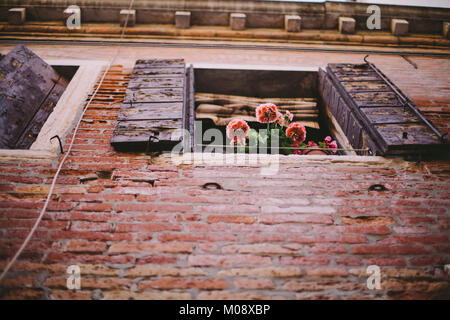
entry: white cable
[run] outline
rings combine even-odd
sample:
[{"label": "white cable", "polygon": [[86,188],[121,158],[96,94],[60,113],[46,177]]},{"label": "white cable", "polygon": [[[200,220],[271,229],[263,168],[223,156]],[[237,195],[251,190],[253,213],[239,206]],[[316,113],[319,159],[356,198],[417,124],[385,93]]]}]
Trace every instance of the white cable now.
[{"label": "white cable", "polygon": [[[114,56],[110,61],[96,89],[87,104],[83,110],[81,115],[75,127],[69,147],[59,165],[57,170],[55,174],[47,197],[43,207],[36,221],[28,235],[19,249],[14,256],[9,262],[5,268],[0,276],[0,283],[6,275],[9,270],[23,251],[28,244],[41,221],[45,213],[54,189],[56,181],[64,163],[69,155],[76,137],[77,132],[80,124],[83,118],[85,113],[99,90],[106,76],[117,57],[121,48],[121,45],[119,45]],[[129,11],[127,14],[126,20],[121,33],[120,39],[121,41],[123,37],[128,23],[129,15]],[[127,10],[131,10],[135,0],[130,0],[129,9]]]}]

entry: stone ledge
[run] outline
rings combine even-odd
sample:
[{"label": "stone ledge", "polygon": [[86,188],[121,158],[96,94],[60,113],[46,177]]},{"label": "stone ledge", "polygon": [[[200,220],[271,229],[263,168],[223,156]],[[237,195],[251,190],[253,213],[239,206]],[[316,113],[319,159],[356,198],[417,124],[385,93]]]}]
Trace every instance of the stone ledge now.
[{"label": "stone ledge", "polygon": [[[450,39],[446,39],[441,36],[411,35],[397,37],[388,32],[379,32],[375,33],[361,32],[354,34],[341,34],[336,31],[310,30],[299,32],[287,32],[282,29],[249,29],[236,31],[223,27],[201,27],[197,26],[186,29],[178,29],[174,26],[162,25],[140,25],[128,28],[124,38],[138,40],[151,39],[155,37],[176,38],[181,37],[185,38],[218,40],[222,39],[262,41],[276,40],[281,42],[298,41],[318,42],[355,43],[365,45],[381,45],[386,44],[394,46],[400,45],[450,47]],[[37,38],[49,35],[56,39],[63,40],[73,35],[80,40],[87,37],[101,37],[107,35],[108,38],[120,37],[122,29],[118,25],[110,24],[90,24],[79,29],[69,30],[64,26],[58,25],[34,24],[16,25],[0,24],[0,36],[9,37],[28,36],[32,34]]]}]

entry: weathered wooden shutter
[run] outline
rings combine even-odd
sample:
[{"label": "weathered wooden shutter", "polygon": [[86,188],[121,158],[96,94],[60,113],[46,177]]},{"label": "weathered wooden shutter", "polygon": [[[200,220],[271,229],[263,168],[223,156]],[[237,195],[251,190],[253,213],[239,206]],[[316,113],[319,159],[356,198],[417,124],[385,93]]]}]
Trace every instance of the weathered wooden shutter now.
[{"label": "weathered wooden shutter", "polygon": [[187,119],[186,103],[186,71],[184,59],[153,59],[151,60],[140,60],[136,61],[121,109],[111,142],[114,148],[120,151],[152,151],[169,150],[182,140],[182,136],[174,138],[173,133],[177,130],[185,128],[189,123],[182,119]]},{"label": "weathered wooden shutter", "polygon": [[17,149],[28,149],[35,140],[38,135],[40,130],[55,106],[69,82],[62,77],[49,65],[23,45],[19,45],[0,60],[0,148]]},{"label": "weathered wooden shutter", "polygon": [[356,149],[368,149],[374,154],[382,155],[401,154],[423,154],[440,150],[448,147],[440,133],[420,113],[410,100],[378,69],[372,64],[328,64],[326,72],[320,69],[319,76],[319,82],[321,97],[342,128],[352,145]]}]

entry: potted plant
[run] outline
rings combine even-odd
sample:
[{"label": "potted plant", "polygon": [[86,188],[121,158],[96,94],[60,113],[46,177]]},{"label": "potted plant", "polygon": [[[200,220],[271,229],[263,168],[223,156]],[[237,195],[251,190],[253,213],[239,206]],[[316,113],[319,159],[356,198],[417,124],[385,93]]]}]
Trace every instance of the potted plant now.
[{"label": "potted plant", "polygon": [[247,149],[246,139],[249,138],[259,142],[260,146],[270,148],[272,144],[272,139],[278,139],[280,153],[288,155],[289,154],[307,155],[318,154],[326,155],[336,153],[337,149],[337,143],[328,135],[323,141],[316,143],[312,141],[305,143],[306,137],[306,129],[300,122],[292,122],[293,116],[291,112],[287,111],[283,114],[279,112],[277,106],[271,103],[267,103],[258,106],[255,111],[256,113],[256,118],[259,123],[267,125],[267,130],[260,132],[250,128],[246,121],[239,119],[234,119],[229,122],[226,128],[226,134],[230,140],[230,144],[238,147]]}]

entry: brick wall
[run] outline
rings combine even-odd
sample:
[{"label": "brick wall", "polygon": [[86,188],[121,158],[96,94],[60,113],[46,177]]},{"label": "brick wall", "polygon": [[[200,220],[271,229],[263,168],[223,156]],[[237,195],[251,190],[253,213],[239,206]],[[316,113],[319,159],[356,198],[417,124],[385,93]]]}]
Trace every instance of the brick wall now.
[{"label": "brick wall", "polygon": [[[116,66],[111,70],[83,120],[72,151],[57,182],[57,186],[43,221],[29,245],[1,286],[2,298],[99,299],[258,299],[446,298],[450,298],[450,283],[442,268],[450,262],[449,228],[450,166],[448,161],[425,163],[384,162],[308,161],[283,164],[276,176],[262,176],[258,167],[172,165],[142,154],[115,153],[109,144],[120,104],[110,104],[122,99],[132,63],[139,57],[184,57],[190,62],[246,63],[306,66],[320,66],[330,62],[360,62],[363,55],[349,54],[211,50],[130,47],[122,50]],[[38,216],[58,162],[0,162],[0,253],[2,269],[7,259],[13,255]],[[372,60],[410,96],[439,117],[448,114],[448,59],[412,58],[419,68],[414,70],[402,57],[374,55]],[[106,58],[115,52],[109,48],[86,47],[82,49],[35,45],[30,48],[45,57]],[[79,263],[82,275],[80,291],[66,290],[66,267]],[[373,264],[381,266],[382,290],[368,290],[366,267]],[[206,190],[201,187],[205,182],[218,182],[225,190]],[[368,191],[369,185],[383,183],[389,190],[384,192]],[[412,75],[427,85],[419,86]],[[441,128],[449,125],[443,118]]]}]

